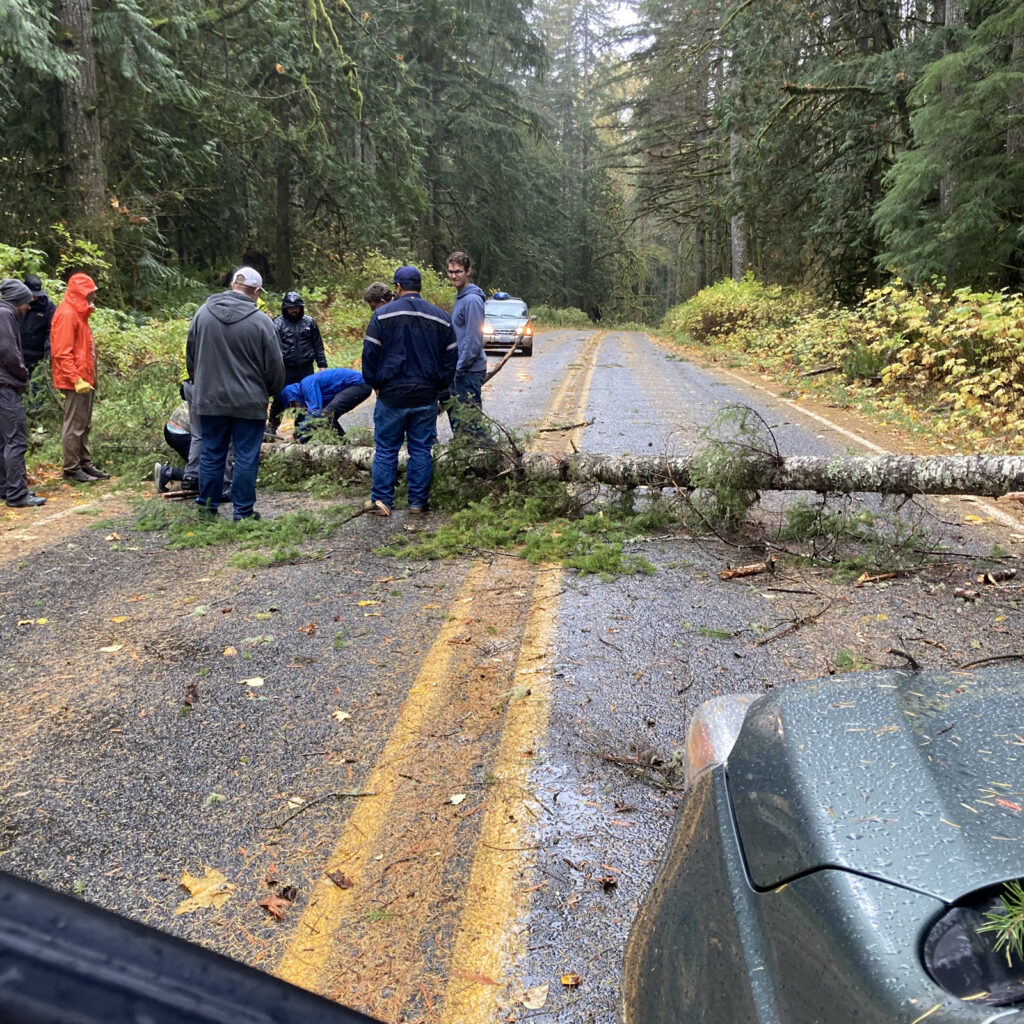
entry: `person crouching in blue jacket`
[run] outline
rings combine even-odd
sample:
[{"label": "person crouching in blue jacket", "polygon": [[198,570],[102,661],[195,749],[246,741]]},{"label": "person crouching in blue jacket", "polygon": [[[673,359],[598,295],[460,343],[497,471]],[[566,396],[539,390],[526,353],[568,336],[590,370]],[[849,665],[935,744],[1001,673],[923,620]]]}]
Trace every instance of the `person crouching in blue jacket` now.
[{"label": "person crouching in blue jacket", "polygon": [[352,369],[336,368],[309,374],[298,382],[287,385],[280,393],[281,406],[301,406],[305,411],[297,415],[295,423],[295,439],[302,443],[309,442],[312,422],[323,417],[342,439],[346,434],[339,421],[341,416],[349,412],[370,396],[371,389],[364,381],[360,373]]}]

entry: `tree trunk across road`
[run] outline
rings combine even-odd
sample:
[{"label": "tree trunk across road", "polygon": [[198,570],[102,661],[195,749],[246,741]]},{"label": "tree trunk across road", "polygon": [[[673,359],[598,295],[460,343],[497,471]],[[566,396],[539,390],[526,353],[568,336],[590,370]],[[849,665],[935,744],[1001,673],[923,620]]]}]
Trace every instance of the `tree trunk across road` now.
[{"label": "tree trunk across road", "polygon": [[[789,456],[749,463],[749,485],[759,490],[897,494],[965,494],[994,497],[1024,489],[1024,456],[912,456],[906,455],[846,456],[826,457]],[[523,475],[531,478],[626,486],[692,488],[690,475],[694,457],[607,455],[577,452],[563,457],[527,451],[516,460]],[[291,465],[312,471],[335,470],[342,476],[371,468],[374,448],[337,445],[270,444],[262,449],[268,464]],[[481,457],[479,469],[508,469],[508,453]],[[403,451],[399,467],[404,467],[405,455]]]}]

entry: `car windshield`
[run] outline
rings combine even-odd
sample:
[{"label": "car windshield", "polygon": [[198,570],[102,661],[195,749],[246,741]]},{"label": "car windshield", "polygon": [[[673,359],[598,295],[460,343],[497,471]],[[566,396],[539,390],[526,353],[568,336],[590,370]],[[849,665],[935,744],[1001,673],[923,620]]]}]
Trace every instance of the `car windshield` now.
[{"label": "car windshield", "polygon": [[527,306],[522,300],[516,299],[499,300],[491,299],[485,302],[485,312],[487,316],[506,317],[524,317],[528,316]]}]

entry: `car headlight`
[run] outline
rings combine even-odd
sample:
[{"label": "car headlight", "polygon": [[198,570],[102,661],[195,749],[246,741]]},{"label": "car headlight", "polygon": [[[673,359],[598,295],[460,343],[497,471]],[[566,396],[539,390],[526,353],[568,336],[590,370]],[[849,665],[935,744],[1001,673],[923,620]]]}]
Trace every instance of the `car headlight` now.
[{"label": "car headlight", "polygon": [[520,325],[516,327],[515,331],[516,335],[522,335],[524,332],[524,326]]},{"label": "car headlight", "polygon": [[1004,910],[1001,885],[974,893],[962,899],[942,913],[927,932],[922,951],[924,966],[935,982],[948,992],[961,999],[997,1006],[1018,1005],[1024,1001],[1023,963],[1015,953],[1009,960],[1004,950],[995,950],[995,937],[988,931],[979,931],[988,921],[987,915]]},{"label": "car headlight", "polygon": [[495,334],[493,325],[486,321],[485,321],[483,325],[483,335],[491,335]]}]

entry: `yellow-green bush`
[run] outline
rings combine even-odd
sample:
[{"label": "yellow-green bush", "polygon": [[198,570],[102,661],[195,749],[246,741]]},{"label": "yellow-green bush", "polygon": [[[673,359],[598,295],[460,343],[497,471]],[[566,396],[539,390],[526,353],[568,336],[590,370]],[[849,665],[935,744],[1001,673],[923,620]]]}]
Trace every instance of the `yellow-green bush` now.
[{"label": "yellow-green bush", "polygon": [[813,301],[805,294],[775,285],[765,285],[748,274],[739,282],[727,279],[701,291],[690,300],[668,311],[662,323],[662,330],[676,336],[685,335],[697,345],[728,337],[744,349],[756,342],[761,333],[786,328],[814,306]]},{"label": "yellow-green bush", "polygon": [[541,329],[547,327],[568,327],[589,328],[594,326],[593,322],[584,311],[576,307],[564,308],[558,308],[542,305],[531,308],[531,313],[535,316],[537,328]]},{"label": "yellow-green bush", "polygon": [[868,388],[874,404],[901,410],[914,419],[922,409],[931,410],[933,432],[956,432],[975,440],[988,435],[1016,435],[1024,418],[1024,296],[1015,293],[960,290],[949,293],[927,286],[912,290],[899,280],[868,292],[858,307],[815,307],[808,296],[758,284],[748,277],[741,282],[727,281],[709,288],[667,314],[662,327],[681,342],[695,342],[737,352],[784,372],[803,373],[831,368],[841,371],[849,392],[865,394]]}]

